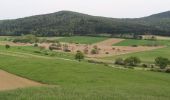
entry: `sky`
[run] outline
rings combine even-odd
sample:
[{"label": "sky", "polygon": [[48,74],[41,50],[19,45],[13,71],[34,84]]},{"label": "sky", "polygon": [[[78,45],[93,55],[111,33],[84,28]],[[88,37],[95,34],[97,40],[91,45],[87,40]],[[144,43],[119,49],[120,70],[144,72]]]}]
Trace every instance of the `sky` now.
[{"label": "sky", "polygon": [[153,14],[162,12],[170,10],[170,0],[0,0],[0,20],[7,19],[13,19],[20,18],[28,16],[43,14],[51,13],[63,10],[67,10],[72,11],[83,13],[96,16],[100,16],[116,18],[137,18],[147,16]]}]

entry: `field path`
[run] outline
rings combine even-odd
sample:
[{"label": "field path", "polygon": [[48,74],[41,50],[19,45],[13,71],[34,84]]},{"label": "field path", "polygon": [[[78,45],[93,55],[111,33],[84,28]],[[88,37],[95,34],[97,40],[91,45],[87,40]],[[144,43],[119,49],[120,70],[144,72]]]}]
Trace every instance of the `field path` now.
[{"label": "field path", "polygon": [[1,70],[0,71],[0,91],[8,90],[22,88],[29,87],[38,86],[42,86],[43,84],[29,80],[15,75],[13,74],[11,74],[5,71]]}]

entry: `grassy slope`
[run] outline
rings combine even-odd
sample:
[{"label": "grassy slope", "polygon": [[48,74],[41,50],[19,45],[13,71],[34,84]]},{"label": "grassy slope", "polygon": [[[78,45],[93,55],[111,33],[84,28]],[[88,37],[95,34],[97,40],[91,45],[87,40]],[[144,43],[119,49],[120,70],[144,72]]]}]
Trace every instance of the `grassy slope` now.
[{"label": "grassy slope", "polygon": [[23,99],[24,100],[57,100],[98,100],[114,100],[112,99],[121,100],[170,100],[170,95],[167,93],[170,93],[170,85],[169,87],[170,79],[170,74],[141,71],[129,70],[124,70],[116,69],[100,65],[91,64],[83,62],[66,61],[57,59],[51,59],[39,58],[28,56],[22,57],[21,55],[11,56],[4,55],[0,54],[0,68],[15,74],[34,80],[45,83],[54,85],[58,85],[58,87],[45,87],[33,88],[14,90],[12,91],[0,92],[0,99],[5,100],[9,100],[14,99],[19,100]]},{"label": "grassy slope", "polygon": [[107,39],[109,38],[103,37],[97,37],[83,36],[75,36],[71,37],[66,37],[59,39],[59,41],[66,42],[78,43],[83,44],[89,44],[96,43]]},{"label": "grassy slope", "polygon": [[109,57],[103,58],[109,60],[114,60],[116,58],[123,57],[121,58],[126,58],[131,56],[135,56],[140,58],[143,62],[147,62],[152,63],[156,57],[160,57],[158,56],[169,58],[170,60],[170,47],[167,47],[163,48],[150,51],[146,51],[142,52],[132,53],[121,55]]},{"label": "grassy slope", "polygon": [[113,45],[116,46],[126,46],[139,45],[143,45],[154,44],[157,43],[155,44],[166,45],[170,45],[170,41],[168,40],[159,40],[155,41],[147,40],[139,40],[131,39],[127,39],[125,40],[120,42],[116,44]]},{"label": "grassy slope", "polygon": [[[0,52],[11,52],[26,53],[38,55],[45,56],[49,56],[51,55],[49,54],[54,54],[53,58],[54,57],[57,57],[70,59],[74,59],[74,55],[70,53],[58,52],[47,50],[43,50],[41,51],[38,47],[28,46],[16,47],[18,46],[11,46],[11,48],[7,50],[5,47],[6,46],[0,46]],[[49,55],[45,55],[45,53],[46,51]],[[39,51],[43,53],[36,53],[37,51],[39,52]]]}]

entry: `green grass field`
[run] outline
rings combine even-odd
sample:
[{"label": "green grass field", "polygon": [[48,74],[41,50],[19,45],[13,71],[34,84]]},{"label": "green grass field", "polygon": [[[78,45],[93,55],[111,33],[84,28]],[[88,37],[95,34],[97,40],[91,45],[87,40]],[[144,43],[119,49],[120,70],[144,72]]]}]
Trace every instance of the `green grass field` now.
[{"label": "green grass field", "polygon": [[121,57],[122,58],[126,58],[132,56],[139,57],[142,61],[143,62],[149,63],[153,63],[156,57],[161,57],[159,56],[164,57],[165,57],[170,59],[170,47],[167,47],[163,48],[154,50],[141,52],[133,53],[126,54],[120,55],[109,57],[102,58],[108,60],[113,60],[113,61],[117,58]]},{"label": "green grass field", "polygon": [[70,37],[65,37],[58,39],[59,41],[64,42],[74,43],[87,44],[91,44],[106,40],[107,39],[109,38],[105,37],[97,37],[83,36],[74,36]]},{"label": "green grass field", "polygon": [[10,53],[25,54],[31,54],[43,56],[51,57],[55,57],[69,59],[74,59],[74,55],[70,53],[60,52],[53,51],[47,50],[41,50],[37,47],[29,46],[21,46],[23,47],[19,46],[18,47],[16,46],[11,46],[10,49],[6,49],[5,46],[0,46],[0,52]]},{"label": "green grass field", "polygon": [[139,45],[139,46],[146,45],[158,44],[159,45],[170,45],[170,40],[159,40],[155,41],[147,40],[141,40],[129,39],[125,39],[125,40],[120,42],[116,44],[113,45],[116,46],[126,46]]},{"label": "green grass field", "polygon": [[55,85],[57,86],[52,86],[38,87],[22,89],[0,92],[0,100],[114,100],[112,99],[121,100],[170,100],[170,84],[169,86],[170,80],[170,74],[153,72],[147,71],[125,70],[117,69],[110,67],[102,65],[92,64],[84,62],[70,61],[66,60],[58,59],[54,57],[47,58],[39,57],[31,55],[21,54],[19,55],[13,52],[20,52],[16,50],[12,50],[11,49],[12,53],[8,53],[7,51],[1,50],[0,57],[0,68],[11,73],[36,81],[44,83],[51,85]]}]

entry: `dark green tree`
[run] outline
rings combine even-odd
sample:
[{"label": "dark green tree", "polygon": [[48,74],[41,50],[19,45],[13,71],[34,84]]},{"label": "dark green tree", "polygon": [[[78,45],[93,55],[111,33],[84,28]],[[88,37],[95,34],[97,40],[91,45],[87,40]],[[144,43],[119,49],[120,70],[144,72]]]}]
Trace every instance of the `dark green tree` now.
[{"label": "dark green tree", "polygon": [[5,47],[7,49],[11,48],[10,47],[10,45],[6,44]]},{"label": "dark green tree", "polygon": [[77,51],[76,56],[75,54],[75,59],[79,61],[80,62],[83,58],[84,60],[84,55],[81,51]]},{"label": "dark green tree", "polygon": [[124,60],[124,64],[130,66],[136,66],[136,65],[141,63],[141,60],[137,57],[129,57]]},{"label": "dark green tree", "polygon": [[165,69],[169,63],[169,59],[168,58],[158,57],[155,59],[155,64],[161,68],[161,69]]}]

